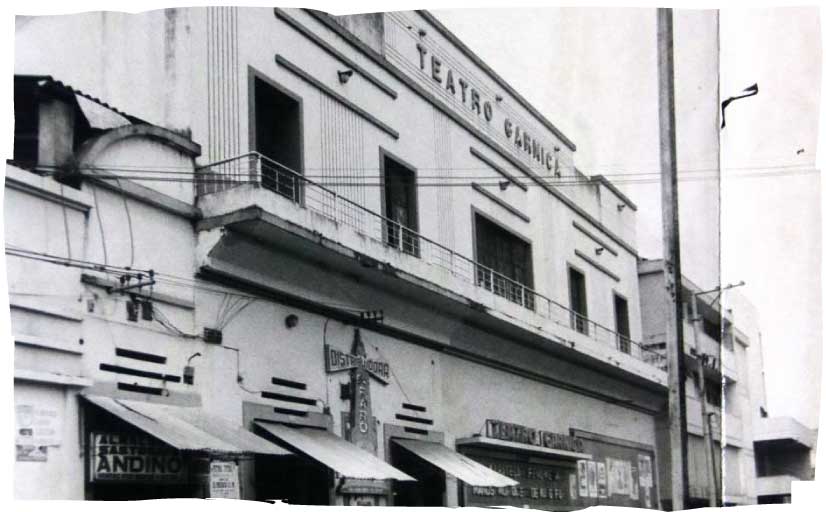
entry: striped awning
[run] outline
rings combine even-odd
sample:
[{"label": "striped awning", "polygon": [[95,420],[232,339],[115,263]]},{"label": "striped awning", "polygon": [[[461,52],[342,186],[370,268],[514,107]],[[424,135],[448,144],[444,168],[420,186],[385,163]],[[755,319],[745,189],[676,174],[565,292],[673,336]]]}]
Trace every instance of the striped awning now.
[{"label": "striped awning", "polygon": [[490,487],[504,487],[515,486],[520,483],[495,471],[439,443],[409,439],[393,439],[393,442],[449,474],[471,486]]},{"label": "striped awning", "polygon": [[256,421],[255,424],[291,447],[305,454],[309,457],[332,469],[341,475],[348,478],[377,480],[392,479],[400,481],[415,481],[415,479],[393,467],[372,454],[337,436],[325,430],[313,428],[292,427],[280,424]]},{"label": "striped awning", "polygon": [[185,407],[121,399],[112,397],[95,395],[82,395],[85,399],[144,432],[179,450],[213,452],[231,455],[250,454],[281,455],[291,455],[292,453],[269,442],[245,429],[222,418],[204,413],[200,407]]}]

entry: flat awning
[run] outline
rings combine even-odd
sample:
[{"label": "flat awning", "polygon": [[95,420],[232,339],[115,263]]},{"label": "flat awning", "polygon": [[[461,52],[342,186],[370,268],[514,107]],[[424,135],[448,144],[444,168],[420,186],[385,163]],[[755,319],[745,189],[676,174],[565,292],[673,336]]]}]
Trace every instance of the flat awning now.
[{"label": "flat awning", "polygon": [[351,478],[378,480],[391,479],[402,481],[415,481],[415,479],[391,466],[370,453],[365,451],[325,430],[310,428],[296,428],[278,424],[256,421],[256,425],[291,446],[342,475]]},{"label": "flat awning", "polygon": [[150,435],[179,450],[214,452],[234,455],[243,454],[292,455],[292,453],[273,444],[241,427],[219,417],[206,414],[199,407],[184,407],[121,399],[111,397],[94,395],[81,395],[87,400]]},{"label": "flat awning", "polygon": [[411,439],[392,439],[395,443],[442,470],[471,486],[492,487],[502,487],[517,486],[518,482],[490,469],[483,465],[438,443]]}]

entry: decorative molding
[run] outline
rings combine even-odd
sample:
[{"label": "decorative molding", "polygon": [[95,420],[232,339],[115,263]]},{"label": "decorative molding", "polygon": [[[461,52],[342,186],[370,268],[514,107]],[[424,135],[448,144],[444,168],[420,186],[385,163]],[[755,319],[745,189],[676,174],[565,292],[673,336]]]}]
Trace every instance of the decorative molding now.
[{"label": "decorative molding", "polygon": [[618,256],[618,252],[616,250],[596,236],[592,234],[583,226],[574,220],[573,223],[573,227],[592,240],[614,256]]},{"label": "decorative molding", "polygon": [[487,165],[492,169],[504,177],[510,182],[524,191],[528,190],[527,186],[519,181],[516,177],[503,169],[479,151],[472,147],[469,148],[471,154]]},{"label": "decorative molding", "polygon": [[582,259],[598,270],[617,282],[621,281],[620,277],[615,274],[602,265],[583,253],[577,249],[574,250],[575,254]]},{"label": "decorative molding", "polygon": [[83,177],[99,186],[168,212],[193,220],[200,219],[202,215],[199,208],[190,204],[134,182],[126,178],[121,178],[110,172],[97,169],[83,170]]},{"label": "decorative molding", "polygon": [[73,312],[66,309],[47,306],[40,304],[28,304],[18,301],[10,302],[10,309],[17,309],[43,315],[50,316],[74,322],[83,322],[83,316],[78,312]]},{"label": "decorative molding", "polygon": [[93,380],[82,376],[67,375],[19,368],[15,368],[14,373],[14,381],[25,381],[74,387],[87,387],[92,385]]},{"label": "decorative molding", "polygon": [[369,122],[395,139],[399,139],[399,132],[389,126],[365,110],[332,89],[302,69],[279,54],[275,55],[275,62],[282,67],[295,75],[309,84],[315,87],[325,94],[331,97],[357,114]]},{"label": "decorative molding", "polygon": [[530,218],[519,210],[487,190],[476,182],[472,182],[471,187],[477,192],[483,195],[496,204],[526,223],[530,223]]},{"label": "decorative molding", "polygon": [[84,352],[77,343],[73,344],[67,341],[59,340],[26,334],[16,334],[14,337],[15,344],[39,348],[76,355],[82,355]]},{"label": "decorative molding", "polygon": [[385,84],[378,78],[324,40],[294,18],[289,15],[281,8],[274,8],[274,13],[276,17],[289,25],[297,31],[343,64],[349,67],[383,92],[395,100],[398,96],[397,92]]}]

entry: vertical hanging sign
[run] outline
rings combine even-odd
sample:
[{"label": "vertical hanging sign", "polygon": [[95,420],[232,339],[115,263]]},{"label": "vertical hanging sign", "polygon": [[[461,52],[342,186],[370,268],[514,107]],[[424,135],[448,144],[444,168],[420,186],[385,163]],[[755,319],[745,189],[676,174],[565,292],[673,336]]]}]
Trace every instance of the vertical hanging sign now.
[{"label": "vertical hanging sign", "polygon": [[[372,406],[370,390],[370,374],[365,365],[357,365],[350,370],[351,384],[351,399],[350,416],[349,441],[359,447],[373,454],[377,453],[377,438],[374,419],[372,413]],[[366,353],[359,329],[355,329],[353,345],[351,354],[360,360],[366,360]]]}]

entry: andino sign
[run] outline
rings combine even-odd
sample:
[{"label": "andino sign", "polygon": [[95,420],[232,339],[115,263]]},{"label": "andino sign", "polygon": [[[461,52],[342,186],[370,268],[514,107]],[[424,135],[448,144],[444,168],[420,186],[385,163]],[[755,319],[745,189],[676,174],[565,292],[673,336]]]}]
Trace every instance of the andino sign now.
[{"label": "andino sign", "polygon": [[179,483],[186,480],[186,465],[178,451],[147,436],[102,432],[91,432],[90,480],[94,482],[117,481],[135,482],[139,481],[157,483]]}]

